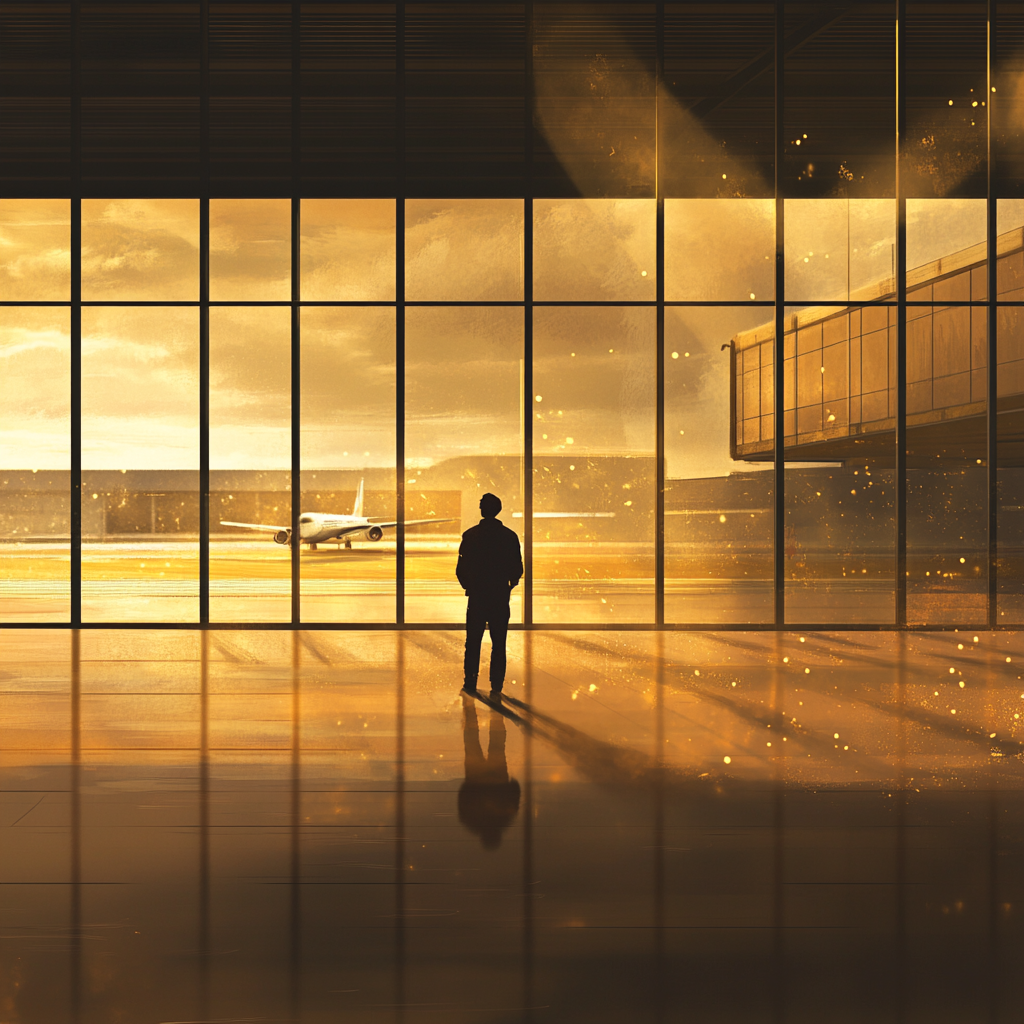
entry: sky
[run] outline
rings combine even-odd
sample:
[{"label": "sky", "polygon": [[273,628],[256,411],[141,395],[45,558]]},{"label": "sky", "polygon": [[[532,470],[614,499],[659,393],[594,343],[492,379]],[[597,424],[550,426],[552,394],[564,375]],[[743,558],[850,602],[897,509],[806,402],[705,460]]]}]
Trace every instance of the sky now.
[{"label": "sky", "polygon": [[[198,311],[165,307],[83,309],[83,462],[87,469],[198,469]],[[653,454],[654,321],[651,309],[536,308],[533,414],[537,455],[584,452]],[[407,451],[411,466],[426,466],[457,455],[517,452],[521,447],[522,325],[519,310],[409,307],[406,339]],[[306,308],[302,311],[302,459],[307,468],[353,468],[394,464],[395,356],[394,309],[377,307]],[[211,314],[211,464],[214,468],[285,469],[290,454],[290,329],[287,309],[212,309]],[[654,201],[649,199],[536,201],[535,293],[540,301],[645,300],[655,295]],[[94,300],[190,301],[198,296],[198,202],[194,200],[88,200],[83,202],[83,297]],[[407,214],[407,280],[410,297],[456,301],[518,300],[523,296],[522,200],[411,201]],[[69,315],[62,309],[0,308],[0,463],[5,468],[68,468]],[[770,199],[666,200],[666,297],[726,302],[771,299],[774,234]],[[725,306],[712,310],[668,311],[666,344],[681,355],[667,367],[670,475],[719,475],[739,467],[728,459],[728,375],[720,344],[771,316],[768,310],[742,311]],[[891,200],[787,200],[787,277],[797,296],[841,303],[852,289],[891,274]],[[390,301],[394,294],[393,201],[319,200],[304,203],[302,288],[321,300]],[[289,202],[280,200],[219,200],[211,203],[211,289],[228,302],[290,295]],[[0,201],[0,295],[11,301],[69,298],[69,205],[65,200]],[[984,240],[984,202],[977,200],[908,200],[909,267]],[[1024,223],[1024,200],[1000,200],[1000,230]]]}]

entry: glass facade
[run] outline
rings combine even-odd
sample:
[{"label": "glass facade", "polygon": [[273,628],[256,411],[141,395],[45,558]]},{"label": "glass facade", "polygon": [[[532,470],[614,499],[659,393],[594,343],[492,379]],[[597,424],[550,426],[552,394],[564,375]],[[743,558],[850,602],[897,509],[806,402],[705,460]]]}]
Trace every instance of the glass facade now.
[{"label": "glass facade", "polygon": [[[391,51],[366,60],[367,82],[399,54],[407,71],[393,132],[402,175],[340,194],[309,185],[313,143],[329,148],[328,100],[300,104],[302,131],[280,136],[302,174],[264,191],[214,181],[230,132],[223,97],[235,57],[213,46],[202,187],[161,198],[94,198],[80,175],[71,197],[0,196],[0,522],[2,623],[456,624],[465,610],[453,570],[461,532],[476,521],[480,493],[494,490],[523,542],[527,575],[514,595],[512,623],[525,626],[1011,626],[1024,619],[1024,501],[1018,405],[1024,409],[1024,206],[1019,195],[1021,26],[1004,4],[752,3],[578,6],[552,3],[510,8],[486,104],[519,90],[527,123],[482,126],[473,186],[435,115],[451,56],[430,33],[432,7],[401,4]],[[300,22],[291,89],[339,74]],[[429,131],[448,152],[449,176],[430,169]],[[529,168],[512,184],[483,170],[485,147],[494,166]]]}]

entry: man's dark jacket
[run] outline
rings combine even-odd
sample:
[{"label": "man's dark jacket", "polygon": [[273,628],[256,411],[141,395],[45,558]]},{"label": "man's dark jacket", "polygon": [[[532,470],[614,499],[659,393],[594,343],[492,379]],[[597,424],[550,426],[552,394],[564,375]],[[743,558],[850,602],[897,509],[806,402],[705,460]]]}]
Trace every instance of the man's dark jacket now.
[{"label": "man's dark jacket", "polygon": [[459,582],[470,597],[507,600],[511,589],[518,584],[524,572],[518,535],[495,518],[485,518],[465,532],[460,547],[456,573]]}]

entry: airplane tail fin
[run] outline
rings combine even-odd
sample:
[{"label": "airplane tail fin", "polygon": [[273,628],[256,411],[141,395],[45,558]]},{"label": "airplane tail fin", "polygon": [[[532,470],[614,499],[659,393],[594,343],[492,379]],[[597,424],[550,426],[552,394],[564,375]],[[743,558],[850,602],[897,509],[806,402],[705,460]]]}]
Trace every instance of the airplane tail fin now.
[{"label": "airplane tail fin", "polygon": [[364,492],[364,480],[361,478],[357,491],[352,514],[355,517],[363,517]]}]

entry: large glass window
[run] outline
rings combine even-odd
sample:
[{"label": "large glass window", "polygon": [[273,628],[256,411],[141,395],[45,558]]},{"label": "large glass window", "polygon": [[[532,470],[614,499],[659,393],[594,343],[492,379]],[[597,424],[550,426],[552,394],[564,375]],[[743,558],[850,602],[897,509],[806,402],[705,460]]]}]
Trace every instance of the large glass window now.
[{"label": "large glass window", "polygon": [[773,200],[736,198],[732,199],[665,199],[665,297],[667,301],[716,302],[771,301],[774,296],[775,215]]},{"label": "large glass window", "polygon": [[1004,304],[1024,301],[1024,200],[998,200],[997,295],[1000,304],[997,311],[997,381],[998,505],[997,624],[1014,625],[1024,622],[1024,306]]},{"label": "large glass window", "polygon": [[305,199],[301,203],[301,232],[300,286],[302,301],[395,301],[395,200]]},{"label": "large glass window", "polygon": [[71,589],[70,568],[70,350],[69,309],[9,306],[0,308],[0,530],[0,621],[67,621],[70,614]]},{"label": "large glass window", "polygon": [[773,486],[772,461],[773,331],[758,330],[765,315],[759,308],[715,307],[672,307],[665,311],[665,620],[669,623],[703,622],[770,623],[773,606]]},{"label": "large glass window", "polygon": [[291,341],[290,310],[282,307],[263,308],[224,306],[210,310],[210,578],[210,612],[212,621],[288,621],[291,617]]},{"label": "large glass window", "polygon": [[[388,91],[339,108],[336,32],[310,44],[310,95],[246,108],[284,146],[263,160],[258,135],[222,117],[238,98],[212,97],[210,132],[177,171],[200,156],[213,199],[163,176],[148,199],[131,161],[117,165],[132,198],[121,198],[90,152],[105,145],[89,131],[70,150],[85,198],[0,198],[0,617],[3,622],[194,621],[207,610],[213,623],[449,623],[462,621],[465,598],[453,575],[460,533],[477,520],[480,493],[494,490],[523,542],[527,576],[513,595],[513,624],[979,625],[1024,623],[1024,478],[1018,450],[1024,251],[1016,7],[908,2],[898,28],[891,5],[751,2],[538,7],[528,26],[512,11],[486,75],[495,91],[450,90],[458,39],[439,57],[428,8],[407,11],[405,75],[386,40],[356,74],[406,83],[406,118]],[[68,171],[25,172],[13,188],[40,193]],[[302,108],[304,131],[284,130],[290,111]]]},{"label": "large glass window", "polygon": [[86,307],[82,312],[82,613],[85,621],[189,622],[199,619],[199,321],[197,308],[152,306],[148,307]]},{"label": "large glass window", "polygon": [[0,199],[0,301],[9,302],[69,301],[71,296],[70,221],[70,202],[66,199]]},{"label": "large glass window", "polygon": [[534,203],[534,301],[652,301],[656,294],[656,225],[652,200],[646,199],[548,200],[538,199]]},{"label": "large glass window", "polygon": [[534,621],[563,623],[648,622],[653,621],[655,564],[656,318],[653,308],[607,307],[544,307],[536,309],[534,321],[533,431],[534,543]]},{"label": "large glass window", "polygon": [[82,200],[82,297],[84,301],[197,301],[199,297],[199,201],[194,199],[132,200]]},{"label": "large glass window", "polygon": [[[486,307],[410,308],[406,315],[406,459],[405,463],[406,571],[405,617],[408,622],[459,622],[465,618],[466,598],[454,575],[461,532],[480,521],[479,499],[486,492],[495,493],[504,504],[499,519],[523,538],[522,432],[523,316],[521,308]],[[522,585],[513,591],[512,622],[522,621]],[[429,519],[445,520],[433,526]]]},{"label": "large glass window", "polygon": [[288,301],[291,297],[291,202],[284,199],[215,199],[210,201],[210,297],[212,301],[240,302],[249,301]]},{"label": "large glass window", "polygon": [[784,342],[786,475],[785,500],[786,617],[791,622],[843,622],[888,623],[895,622],[895,419],[896,309],[883,305],[859,307],[815,306],[786,310]]},{"label": "large glass window", "polygon": [[[459,622],[465,618],[465,596],[454,575],[461,532],[480,520],[479,499],[487,491],[497,494],[504,506],[499,518],[523,538],[522,432],[524,255],[524,203],[520,200],[409,200],[406,204],[405,299],[410,302],[508,303],[504,306],[411,306],[406,309],[404,517],[406,522],[404,618],[408,622]],[[522,586],[513,592],[512,621],[522,621]]]},{"label": "large glass window", "polygon": [[405,299],[411,301],[519,301],[523,299],[523,200],[490,199],[472,200],[416,200],[406,201],[405,276]]},{"label": "large glass window", "polygon": [[[315,518],[324,538],[303,548],[301,566],[301,616],[307,622],[393,622],[395,618],[396,543],[395,436],[395,313],[393,308],[355,307],[305,307],[301,319],[301,518]],[[354,521],[361,516],[378,525],[356,530]]]},{"label": "large glass window", "polygon": [[907,616],[909,622],[980,623],[988,618],[988,516],[987,425],[988,308],[974,303],[987,301],[986,201],[981,199],[923,199],[907,200],[907,482]]},{"label": "large glass window", "polygon": [[[0,621],[33,622],[69,621],[71,607],[71,478],[71,357],[70,312],[68,307],[0,306],[0,553]],[[66,199],[0,200],[0,303],[68,302],[71,288],[70,203]]]}]

